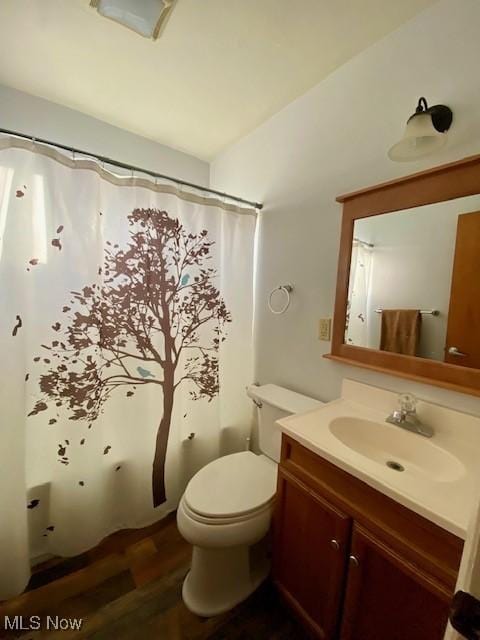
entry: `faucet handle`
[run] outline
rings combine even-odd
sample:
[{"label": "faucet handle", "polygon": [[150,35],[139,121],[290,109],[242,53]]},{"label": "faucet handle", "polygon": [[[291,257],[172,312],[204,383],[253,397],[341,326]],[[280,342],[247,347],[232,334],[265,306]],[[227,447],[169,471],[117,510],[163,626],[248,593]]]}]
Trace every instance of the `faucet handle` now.
[{"label": "faucet handle", "polygon": [[398,399],[401,411],[409,413],[413,413],[416,411],[417,399],[412,393],[406,393],[400,394]]}]

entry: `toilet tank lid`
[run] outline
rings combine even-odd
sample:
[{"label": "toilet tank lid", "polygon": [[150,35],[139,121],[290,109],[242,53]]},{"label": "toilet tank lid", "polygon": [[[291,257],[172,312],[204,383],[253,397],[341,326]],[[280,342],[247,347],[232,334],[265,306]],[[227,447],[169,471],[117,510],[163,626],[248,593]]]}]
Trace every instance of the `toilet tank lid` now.
[{"label": "toilet tank lid", "polygon": [[252,398],[270,405],[291,414],[301,413],[312,410],[319,407],[324,404],[323,402],[274,384],[259,385],[261,386],[251,385],[247,388],[247,395]]}]

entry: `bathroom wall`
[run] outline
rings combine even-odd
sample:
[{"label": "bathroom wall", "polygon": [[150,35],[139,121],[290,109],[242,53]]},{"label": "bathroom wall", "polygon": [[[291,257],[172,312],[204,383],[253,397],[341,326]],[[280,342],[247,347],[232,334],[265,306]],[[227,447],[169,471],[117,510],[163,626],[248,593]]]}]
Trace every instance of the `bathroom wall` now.
[{"label": "bathroom wall", "polygon": [[[477,0],[442,0],[343,66],[315,87],[216,158],[211,168],[211,185],[266,203],[261,215],[256,288],[256,379],[260,382],[275,382],[325,400],[339,397],[341,378],[348,377],[394,390],[410,390],[425,398],[480,415],[480,399],[357,368],[340,365],[322,358],[330,350],[330,343],[317,340],[319,317],[332,317],[333,310],[341,215],[341,206],[334,201],[337,195],[480,152],[480,85],[478,79],[480,4]],[[405,120],[414,110],[418,97],[424,95],[432,105],[443,101],[454,110],[454,122],[448,147],[436,155],[417,162],[397,164],[387,160],[386,149],[400,138]],[[285,315],[274,316],[267,309],[268,291],[280,283],[293,283],[292,306]]]},{"label": "bathroom wall", "polygon": [[131,133],[79,112],[0,84],[0,127],[40,137],[112,158],[130,164],[187,180],[207,187],[209,180],[209,167],[208,163],[187,154]]},{"label": "bathroom wall", "polygon": [[[480,85],[478,79],[480,4],[477,0],[442,0],[347,64],[218,157],[211,166],[211,185],[265,202],[260,224],[256,292],[256,381],[281,384],[325,400],[339,397],[341,378],[348,377],[397,391],[410,390],[423,398],[480,416],[480,398],[369,371],[337,364],[321,358],[330,349],[329,343],[317,341],[318,319],[333,313],[341,213],[341,206],[334,201],[337,195],[480,152]],[[422,94],[432,103],[444,102],[452,107],[455,117],[448,148],[420,162],[396,164],[387,160],[386,151],[401,135],[403,124]],[[275,316],[268,311],[266,300],[271,287],[289,281],[295,286],[291,307],[285,315]],[[479,596],[479,578],[471,585],[471,572],[478,574],[479,562],[472,562],[479,538],[478,523],[472,530],[463,567],[469,573],[458,586]]]}]

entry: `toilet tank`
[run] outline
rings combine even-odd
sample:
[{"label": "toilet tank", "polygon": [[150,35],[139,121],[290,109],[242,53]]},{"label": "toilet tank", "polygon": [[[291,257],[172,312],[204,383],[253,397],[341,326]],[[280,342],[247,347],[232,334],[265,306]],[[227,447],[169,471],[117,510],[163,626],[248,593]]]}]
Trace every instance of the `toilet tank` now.
[{"label": "toilet tank", "polygon": [[312,410],[321,406],[322,402],[282,387],[272,384],[266,384],[259,386],[252,385],[247,388],[247,395],[253,399],[257,407],[259,446],[262,453],[276,462],[280,462],[281,440],[281,431],[276,421],[283,417]]}]

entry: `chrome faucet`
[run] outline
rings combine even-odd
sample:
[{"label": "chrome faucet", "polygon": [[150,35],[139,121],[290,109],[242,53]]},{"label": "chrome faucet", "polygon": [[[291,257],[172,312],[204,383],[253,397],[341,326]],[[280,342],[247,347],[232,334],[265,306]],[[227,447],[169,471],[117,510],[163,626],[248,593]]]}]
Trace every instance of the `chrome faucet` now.
[{"label": "chrome faucet", "polygon": [[429,426],[422,423],[418,417],[416,409],[417,400],[413,394],[409,393],[399,394],[399,409],[394,410],[386,419],[386,422],[426,437],[431,438],[434,434],[434,430]]}]

